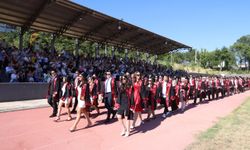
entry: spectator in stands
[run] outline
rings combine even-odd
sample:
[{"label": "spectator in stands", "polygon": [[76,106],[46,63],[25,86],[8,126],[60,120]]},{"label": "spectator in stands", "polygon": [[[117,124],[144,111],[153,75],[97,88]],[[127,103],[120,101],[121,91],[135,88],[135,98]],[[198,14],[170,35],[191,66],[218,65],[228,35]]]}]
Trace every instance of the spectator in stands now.
[{"label": "spectator in stands", "polygon": [[[55,52],[53,56],[50,52],[40,51],[35,51],[29,48],[25,48],[19,51],[16,47],[12,47],[8,48],[1,49],[0,58],[0,66],[2,66],[9,77],[15,68],[17,75],[22,74],[22,79],[17,82],[22,82],[26,81],[31,82],[48,82],[49,79],[47,73],[50,68],[55,68],[59,74],[64,76],[68,75],[72,76],[74,71],[78,69],[82,72],[86,72],[89,76],[95,72],[99,78],[103,76],[105,70],[110,70],[115,73],[112,75],[115,77],[128,72],[132,73],[139,70],[143,74],[154,74],[163,73],[171,75],[175,75],[179,76],[187,74],[185,71],[179,71],[181,70],[174,71],[170,68],[166,68],[160,65],[152,64],[144,61],[138,60],[128,59],[114,58],[103,56],[96,58],[88,54],[79,56],[79,64],[77,64],[75,60],[75,56],[64,49],[62,53],[59,55]],[[26,77],[25,81],[23,77]]]},{"label": "spectator in stands", "polygon": [[15,70],[13,70],[11,74],[11,75],[10,79],[11,77],[10,82],[17,82],[18,80],[18,75],[17,75]]},{"label": "spectator in stands", "polygon": [[2,50],[0,48],[0,68],[1,70],[3,65],[4,59],[4,55]]}]

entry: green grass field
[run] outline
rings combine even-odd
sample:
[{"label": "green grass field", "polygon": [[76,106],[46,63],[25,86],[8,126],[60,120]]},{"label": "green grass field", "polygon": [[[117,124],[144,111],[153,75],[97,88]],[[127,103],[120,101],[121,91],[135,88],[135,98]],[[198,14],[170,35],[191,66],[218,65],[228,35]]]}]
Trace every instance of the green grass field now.
[{"label": "green grass field", "polygon": [[223,118],[215,125],[214,126],[198,136],[198,138],[196,142],[187,147],[187,150],[250,150],[250,96],[244,104],[243,104],[229,115],[227,117]]}]

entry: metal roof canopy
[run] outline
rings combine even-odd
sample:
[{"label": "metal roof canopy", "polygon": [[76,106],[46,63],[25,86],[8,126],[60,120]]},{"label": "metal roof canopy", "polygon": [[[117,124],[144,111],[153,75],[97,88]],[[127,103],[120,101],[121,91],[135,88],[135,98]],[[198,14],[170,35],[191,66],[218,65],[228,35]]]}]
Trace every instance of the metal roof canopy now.
[{"label": "metal roof canopy", "polygon": [[169,52],[173,50],[184,48],[191,48],[191,47],[170,39],[151,32],[118,19],[106,15],[83,6],[77,4],[67,0],[0,0],[0,22],[14,25],[22,27],[26,30],[31,29],[41,31],[78,38],[81,40],[88,40],[103,44],[109,44],[114,46],[137,50],[154,54],[160,54]]}]

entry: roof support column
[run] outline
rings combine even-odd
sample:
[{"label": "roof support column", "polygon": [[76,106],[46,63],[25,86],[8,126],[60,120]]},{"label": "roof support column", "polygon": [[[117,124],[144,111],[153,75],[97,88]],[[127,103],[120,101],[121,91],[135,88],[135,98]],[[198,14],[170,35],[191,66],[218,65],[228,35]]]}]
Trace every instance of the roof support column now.
[{"label": "roof support column", "polygon": [[21,30],[19,34],[19,50],[22,50],[23,48],[23,36],[25,32],[25,31],[24,27],[21,27]]},{"label": "roof support column", "polygon": [[78,38],[76,38],[75,41],[75,50],[76,62],[76,66],[78,69],[79,65],[79,51],[80,43]]}]

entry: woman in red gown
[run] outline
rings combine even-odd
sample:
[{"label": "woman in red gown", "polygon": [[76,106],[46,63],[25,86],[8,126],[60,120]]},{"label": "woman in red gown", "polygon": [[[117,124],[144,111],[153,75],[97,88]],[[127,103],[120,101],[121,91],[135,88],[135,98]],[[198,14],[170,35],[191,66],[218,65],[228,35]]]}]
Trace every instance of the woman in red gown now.
[{"label": "woman in red gown", "polygon": [[119,121],[123,127],[123,129],[121,135],[127,137],[129,136],[130,132],[130,120],[134,119],[133,118],[133,112],[131,110],[131,101],[130,97],[131,91],[131,87],[129,83],[128,78],[126,76],[122,76],[121,79],[121,81],[118,87],[118,97],[117,102],[119,105],[119,107],[117,111],[117,117]]},{"label": "woman in red gown", "polygon": [[140,74],[141,73],[137,72],[135,77],[136,79],[134,84],[133,85],[133,91],[132,95],[134,103],[134,109],[133,107],[134,113],[134,118],[131,128],[134,128],[138,117],[139,115],[140,122],[141,120],[140,124],[144,124],[143,119],[142,121],[142,116],[141,114],[143,109],[142,108],[141,90],[142,82],[140,79]]},{"label": "woman in red gown", "polygon": [[79,77],[80,82],[78,86],[77,85],[78,96],[77,94],[78,98],[77,115],[76,120],[75,120],[73,125],[70,129],[71,132],[74,132],[76,129],[79,122],[81,118],[81,114],[83,113],[87,121],[87,127],[91,126],[92,124],[91,120],[90,120],[88,111],[90,104],[91,106],[90,101],[89,88],[89,84],[86,82],[84,77],[83,74],[80,74]]},{"label": "woman in red gown", "polygon": [[153,120],[155,118],[155,114],[154,110],[156,109],[156,97],[157,87],[157,83],[154,83],[152,79],[150,77],[149,80],[149,85],[148,85],[150,89],[149,98],[148,113],[147,121],[149,118],[150,120],[151,113],[152,115]]},{"label": "woman in red gown", "polygon": [[98,100],[97,87],[96,83],[94,81],[93,77],[89,77],[88,79],[89,87],[89,92],[91,105],[97,112],[97,114],[101,113],[99,111],[98,104]]}]

